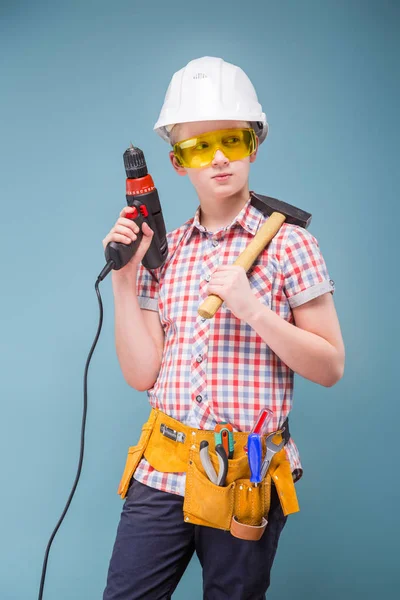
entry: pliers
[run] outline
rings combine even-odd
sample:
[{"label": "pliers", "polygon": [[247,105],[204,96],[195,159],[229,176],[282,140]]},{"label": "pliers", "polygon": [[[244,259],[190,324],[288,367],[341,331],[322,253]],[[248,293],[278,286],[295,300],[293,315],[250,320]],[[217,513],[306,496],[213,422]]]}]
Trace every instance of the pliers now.
[{"label": "pliers", "polygon": [[279,445],[273,443],[271,438],[279,433],[283,433],[285,426],[281,430],[273,432],[266,437],[266,454],[263,462],[261,468],[261,480],[263,480],[266,474],[272,458],[274,455],[276,453],[282,449],[285,443],[284,438]]},{"label": "pliers", "polygon": [[208,450],[209,442],[203,439],[200,444],[200,456],[201,462],[206,473],[211,482],[219,486],[224,486],[225,484],[228,468],[228,456],[222,444],[217,444],[215,447],[215,451],[217,455],[219,464],[219,469],[218,476],[211,461]]}]

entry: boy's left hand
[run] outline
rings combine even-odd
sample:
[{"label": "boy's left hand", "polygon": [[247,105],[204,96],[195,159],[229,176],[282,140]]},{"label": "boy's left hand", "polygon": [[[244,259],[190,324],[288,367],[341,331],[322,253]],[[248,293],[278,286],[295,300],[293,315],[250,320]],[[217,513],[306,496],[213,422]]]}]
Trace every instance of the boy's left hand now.
[{"label": "boy's left hand", "polygon": [[221,265],[212,274],[207,290],[209,294],[214,294],[223,299],[227,306],[238,319],[246,321],[255,310],[260,307],[260,303],[252,292],[244,267],[237,265]]}]

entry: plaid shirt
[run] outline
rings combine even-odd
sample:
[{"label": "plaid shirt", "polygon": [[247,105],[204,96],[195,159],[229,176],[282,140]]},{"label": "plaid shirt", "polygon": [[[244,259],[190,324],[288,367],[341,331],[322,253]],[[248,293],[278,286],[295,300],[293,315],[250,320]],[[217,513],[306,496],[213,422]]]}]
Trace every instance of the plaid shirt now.
[{"label": "plaid shirt", "polygon": [[[137,296],[141,308],[158,311],[165,334],[164,354],[158,377],[153,387],[147,391],[150,405],[191,427],[213,430],[218,421],[230,422],[236,431],[251,431],[261,409],[268,408],[274,412],[267,429],[272,432],[281,426],[292,408],[294,372],[275,354],[249,324],[240,320],[223,304],[212,319],[199,317],[197,309],[207,297],[207,286],[213,272],[220,264],[232,264],[249,243],[267,218],[252,205],[250,199],[229,226],[212,233],[199,223],[199,206],[194,217],[167,235],[169,253],[162,267],[149,271],[140,264],[137,277]],[[334,291],[334,283],[330,278],[316,239],[302,227],[283,223],[279,231],[258,257],[247,274],[251,289],[258,299],[288,322],[294,323],[292,309],[322,294]],[[184,495],[186,473],[163,473],[155,471],[143,457],[134,475],[135,479],[159,490]],[[291,467],[294,481],[299,480],[303,472],[297,447],[291,437],[285,448]]]}]

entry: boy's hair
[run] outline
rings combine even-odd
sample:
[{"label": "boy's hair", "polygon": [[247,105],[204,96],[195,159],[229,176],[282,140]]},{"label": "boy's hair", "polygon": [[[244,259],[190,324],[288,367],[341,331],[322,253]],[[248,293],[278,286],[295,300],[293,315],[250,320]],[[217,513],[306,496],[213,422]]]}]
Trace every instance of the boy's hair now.
[{"label": "boy's hair", "polygon": [[[174,125],[170,131],[170,141],[172,148],[174,145],[179,139],[178,134],[178,132],[180,123],[178,123]],[[247,127],[251,128],[251,123],[249,122],[247,122]]]},{"label": "boy's hair", "polygon": [[177,133],[178,131],[179,123],[173,126],[170,132],[170,141],[172,148],[178,139]]}]

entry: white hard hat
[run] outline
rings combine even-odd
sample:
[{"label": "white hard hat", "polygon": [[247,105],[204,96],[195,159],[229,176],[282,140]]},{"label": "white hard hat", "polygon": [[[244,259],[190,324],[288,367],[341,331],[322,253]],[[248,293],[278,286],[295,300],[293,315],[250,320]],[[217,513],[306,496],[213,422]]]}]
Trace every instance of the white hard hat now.
[{"label": "white hard hat", "polygon": [[257,98],[256,92],[250,80],[241,68],[225,61],[221,58],[207,56],[190,61],[186,66],[175,73],[172,78],[167,90],[162,108],[154,129],[165,141],[170,142],[169,134],[173,126],[178,123],[208,120],[237,120],[250,122],[259,139],[259,143],[263,142],[268,132],[268,123]]}]

